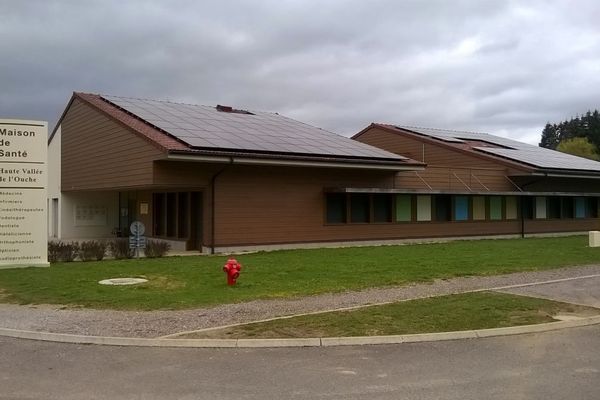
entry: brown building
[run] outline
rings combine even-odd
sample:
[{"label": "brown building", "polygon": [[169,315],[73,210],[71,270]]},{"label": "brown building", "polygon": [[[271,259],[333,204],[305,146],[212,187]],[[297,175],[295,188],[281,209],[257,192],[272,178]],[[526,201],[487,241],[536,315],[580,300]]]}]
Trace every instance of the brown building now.
[{"label": "brown building", "polygon": [[[81,239],[129,235],[128,228],[135,219],[144,222],[147,236],[171,241],[175,249],[197,250],[222,252],[242,248],[295,247],[308,244],[400,238],[395,227],[372,224],[352,225],[328,223],[340,211],[331,207],[327,216],[325,191],[331,187],[393,188],[397,171],[422,171],[424,164],[272,113],[250,112],[224,106],[210,107],[79,93],[74,93],[49,141],[49,236],[60,239]],[[392,202],[381,203],[379,196],[360,196],[360,203],[353,202],[353,213],[362,212],[365,219],[392,219]]]},{"label": "brown building", "polygon": [[129,236],[129,225],[137,219],[145,224],[147,236],[170,241],[174,249],[225,252],[234,250],[337,245],[341,243],[392,243],[406,239],[516,235],[597,230],[600,163],[489,135],[373,124],[351,139],[275,114],[234,109],[226,106],[212,107],[80,93],[74,93],[49,140],[49,237],[67,240]]},{"label": "brown building", "polygon": [[[406,237],[477,236],[484,235],[520,235],[565,232],[580,232],[599,229],[600,163],[570,155],[487,134],[378,124],[372,124],[353,137],[354,139],[422,162],[428,166],[424,171],[398,172],[393,189],[370,191],[391,196],[395,204],[394,224],[405,225]],[[339,192],[352,194],[365,192],[360,188],[339,188]]]}]

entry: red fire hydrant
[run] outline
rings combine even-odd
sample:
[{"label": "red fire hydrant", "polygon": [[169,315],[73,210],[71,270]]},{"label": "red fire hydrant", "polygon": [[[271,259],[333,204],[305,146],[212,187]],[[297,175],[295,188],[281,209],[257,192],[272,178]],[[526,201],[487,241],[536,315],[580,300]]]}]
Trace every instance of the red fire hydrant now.
[{"label": "red fire hydrant", "polygon": [[227,284],[231,286],[236,284],[236,279],[239,277],[242,266],[236,259],[231,258],[228,259],[223,268],[223,270],[227,275]]}]

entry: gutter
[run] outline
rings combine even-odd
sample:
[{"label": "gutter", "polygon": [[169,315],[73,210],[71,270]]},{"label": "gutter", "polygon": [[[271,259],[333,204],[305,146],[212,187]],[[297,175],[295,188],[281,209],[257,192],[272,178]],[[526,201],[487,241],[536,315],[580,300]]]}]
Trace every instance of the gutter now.
[{"label": "gutter", "polygon": [[208,162],[215,163],[223,163],[243,165],[285,166],[308,167],[341,168],[378,170],[401,171],[407,171],[424,170],[426,166],[413,164],[403,165],[382,162],[379,164],[342,161],[329,161],[297,160],[275,159],[261,157],[225,156],[215,156],[169,153],[166,160],[177,161]]},{"label": "gutter", "polygon": [[570,178],[593,179],[600,179],[600,174],[592,174],[588,175],[586,174],[582,174],[575,172],[571,174],[567,172],[561,172],[557,173],[549,172],[535,172],[530,175],[535,176],[549,177],[558,178]]},{"label": "gutter", "polygon": [[542,192],[538,191],[534,192],[530,191],[515,192],[503,191],[478,191],[456,190],[439,190],[417,189],[399,189],[364,187],[329,187],[323,189],[327,193],[356,193],[379,194],[412,194],[433,195],[438,194],[461,195],[475,195],[498,196],[514,196],[518,197],[531,196],[552,196],[575,197],[598,197],[599,192]]}]

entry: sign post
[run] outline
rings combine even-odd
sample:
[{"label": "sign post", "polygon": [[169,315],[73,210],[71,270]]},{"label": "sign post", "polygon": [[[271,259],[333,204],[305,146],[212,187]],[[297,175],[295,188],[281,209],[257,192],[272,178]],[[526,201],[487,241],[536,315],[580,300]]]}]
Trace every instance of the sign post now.
[{"label": "sign post", "polygon": [[135,249],[136,254],[136,258],[140,258],[139,249],[146,249],[146,237],[142,235],[145,233],[145,227],[143,223],[139,221],[134,221],[130,226],[130,231],[132,235],[129,238],[129,245],[130,249]]},{"label": "sign post", "polygon": [[47,222],[47,122],[4,119],[0,119],[0,268],[23,266],[48,266],[47,255],[47,239],[48,235]]}]

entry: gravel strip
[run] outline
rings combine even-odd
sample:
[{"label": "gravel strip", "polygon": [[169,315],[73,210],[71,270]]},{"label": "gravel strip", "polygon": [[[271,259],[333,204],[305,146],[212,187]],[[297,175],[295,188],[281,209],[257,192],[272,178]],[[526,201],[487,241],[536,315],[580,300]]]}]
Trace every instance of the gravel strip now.
[{"label": "gravel strip", "polygon": [[281,316],[371,304],[452,294],[484,289],[590,275],[600,274],[600,265],[594,265],[484,277],[466,277],[388,288],[371,289],[363,291],[321,295],[283,300],[257,300],[244,303],[224,305],[208,308],[172,311],[124,311],[81,309],[48,305],[25,306],[10,304],[0,304],[0,327],[14,329],[99,336],[144,337],[150,338],[162,336],[179,332],[253,321]]}]

